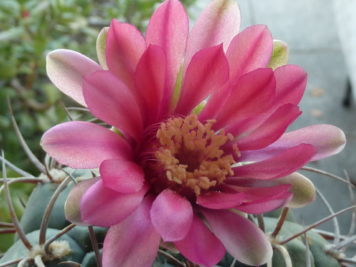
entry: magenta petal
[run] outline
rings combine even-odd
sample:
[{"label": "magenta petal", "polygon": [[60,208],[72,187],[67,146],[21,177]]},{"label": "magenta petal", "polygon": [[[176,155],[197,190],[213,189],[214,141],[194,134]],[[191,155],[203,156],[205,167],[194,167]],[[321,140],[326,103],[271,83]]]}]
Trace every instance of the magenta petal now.
[{"label": "magenta petal", "polygon": [[265,25],[254,25],[247,28],[238,34],[231,42],[227,51],[227,57],[229,62],[230,70],[230,76],[234,78],[243,74],[251,71],[255,69],[266,67],[268,65],[270,58],[272,54],[273,45],[273,41],[271,33]]},{"label": "magenta petal", "polygon": [[151,217],[152,223],[161,236],[164,241],[177,241],[183,239],[186,235],[191,225],[193,217],[193,210],[191,205],[189,201],[183,197],[169,189],[166,189],[160,193],[154,201],[152,206],[151,213]]},{"label": "magenta petal", "polygon": [[138,64],[135,74],[135,83],[138,90],[138,94],[142,97],[142,99],[144,106],[144,115],[146,119],[147,124],[156,122],[159,114],[164,92],[165,82],[166,68],[166,64],[165,55],[161,47],[153,45],[150,45],[145,52],[141,58]]},{"label": "magenta petal", "polygon": [[272,256],[272,248],[268,239],[262,231],[253,223],[247,219],[235,213],[228,211],[220,211],[203,209],[203,213],[209,224],[213,233],[217,236],[224,245],[227,251],[234,257],[242,263],[254,266],[258,266],[268,262]]},{"label": "magenta petal", "polygon": [[234,168],[235,175],[238,177],[243,178],[247,177],[257,179],[272,179],[281,177],[289,174],[293,172],[306,164],[316,153],[316,149],[312,145],[306,144],[302,144],[289,148],[268,159],[259,162],[241,166]]},{"label": "magenta petal", "polygon": [[182,4],[177,0],[166,0],[154,13],[151,18],[147,28],[146,39],[147,44],[153,44],[162,47],[167,59],[167,84],[170,89],[174,87],[179,69],[183,61],[189,29],[189,20]]},{"label": "magenta petal", "polygon": [[187,53],[186,64],[188,64],[195,53],[202,49],[223,43],[225,50],[234,36],[238,33],[240,25],[240,13],[236,0],[213,0],[207,7],[200,16],[194,26],[189,36],[187,48]]},{"label": "magenta petal", "polygon": [[220,241],[205,225],[201,220],[201,219],[194,215],[192,223],[188,233],[185,238],[179,241],[174,242],[174,244],[181,254],[191,261],[197,264],[209,267],[215,265],[222,259],[225,254],[225,249],[223,245]]},{"label": "magenta petal", "polygon": [[105,187],[121,193],[132,193],[140,191],[142,189],[144,182],[144,173],[140,166],[135,163],[131,161],[120,160],[116,159],[111,159],[109,160],[105,160],[100,166],[100,174],[102,178]]},{"label": "magenta petal", "polygon": [[103,267],[111,267],[115,266],[126,267],[151,267],[158,251],[160,240],[160,236],[151,224],[149,212],[151,205],[151,201],[146,198],[136,210],[132,214],[119,224],[111,227],[110,228],[104,240],[103,253]]},{"label": "magenta petal", "polygon": [[253,214],[260,214],[272,211],[282,207],[286,205],[292,198],[292,193],[290,192],[285,192],[285,193],[278,195],[277,195],[272,198],[264,200],[257,201],[252,203],[248,203],[235,208],[238,210],[246,213]]},{"label": "magenta petal", "polygon": [[305,71],[301,68],[297,66],[293,65],[285,65],[280,67],[275,70],[276,88],[276,97],[275,102],[279,105],[290,103],[297,105],[300,101],[304,93],[307,81],[307,75]]},{"label": "magenta petal", "polygon": [[140,204],[144,196],[147,191],[146,187],[135,193],[126,194],[115,191],[105,187],[102,180],[100,180],[90,187],[81,198],[80,207],[82,221],[89,224],[94,225],[107,227],[119,223],[132,213]]},{"label": "magenta petal", "polygon": [[301,113],[302,113],[296,105],[291,104],[287,104],[282,106],[278,109],[258,127],[253,131],[246,136],[238,139],[237,143],[240,150],[251,150],[263,148],[277,140],[286,130],[289,125],[298,118]]},{"label": "magenta petal", "polygon": [[141,137],[143,125],[141,113],[138,103],[133,92],[113,74],[109,71],[99,71],[85,77],[84,86],[84,96],[90,110],[95,116],[123,131],[124,133],[137,140]]},{"label": "magenta petal", "polygon": [[327,157],[331,156],[338,153],[344,148],[346,141],[345,135],[341,129],[332,125],[321,124],[319,125],[314,125],[306,127],[290,132],[286,133],[280,138],[275,142],[269,146],[263,149],[255,151],[244,151],[241,160],[248,161],[262,160],[280,153],[280,152],[302,143],[307,143],[312,145],[315,147],[316,151],[315,155],[313,156],[311,160],[318,160]]},{"label": "magenta petal", "polygon": [[[289,193],[290,185],[285,184],[283,185],[272,186],[266,187],[257,188],[251,187],[252,188],[246,187],[247,188],[241,187],[235,192],[210,192],[204,195],[200,195],[197,199],[197,204],[204,207],[211,209],[227,209],[234,208],[238,209],[241,205],[272,199],[276,197],[285,193]],[[239,181],[239,179],[230,178],[228,181],[234,183]]]},{"label": "magenta petal", "polygon": [[124,81],[126,85],[130,87],[133,86],[133,75],[137,64],[146,47],[146,44],[144,39],[140,32],[132,25],[126,23],[122,23],[116,20],[112,20],[109,30],[106,43],[106,58],[109,69],[123,81]]},{"label": "magenta petal", "polygon": [[186,71],[186,72],[181,91],[180,99],[176,108],[176,113],[186,115],[197,105],[202,101],[209,96],[209,94],[215,90],[219,90],[221,86],[225,83],[229,76],[229,70],[227,61],[221,45],[211,47],[201,50],[194,55]]},{"label": "magenta petal", "polygon": [[[270,105],[275,95],[275,82],[273,70],[266,68],[263,69],[258,69],[241,76],[233,86],[232,84],[231,92],[227,99],[220,110],[216,118],[217,120],[216,124],[214,125],[217,129],[224,126],[233,120],[247,116],[254,115]],[[215,103],[218,105],[222,105],[222,103]]]},{"label": "magenta petal", "polygon": [[48,154],[60,163],[73,168],[97,168],[103,160],[114,158],[126,160],[130,160],[132,156],[132,152],[127,142],[121,137],[108,129],[92,123],[79,121],[73,121],[60,124],[46,131],[41,140],[41,146]]},{"label": "magenta petal", "polygon": [[204,207],[211,209],[229,209],[237,206],[242,204],[246,199],[246,195],[242,192],[238,193],[234,193],[214,192],[208,192],[208,193],[198,196],[197,201],[196,203],[201,206]]}]

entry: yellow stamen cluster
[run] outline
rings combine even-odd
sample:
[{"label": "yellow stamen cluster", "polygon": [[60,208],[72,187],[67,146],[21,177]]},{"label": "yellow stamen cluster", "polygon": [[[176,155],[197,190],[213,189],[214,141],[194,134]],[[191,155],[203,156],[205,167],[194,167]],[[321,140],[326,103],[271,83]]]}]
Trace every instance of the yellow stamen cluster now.
[{"label": "yellow stamen cluster", "polygon": [[212,128],[214,121],[212,120],[202,124],[198,119],[196,115],[192,114],[184,118],[172,118],[161,124],[160,128],[157,132],[156,136],[160,144],[160,148],[155,152],[155,156],[163,167],[165,171],[166,178],[172,183],[176,183],[182,187],[191,189],[198,196],[203,191],[220,184],[229,176],[233,174],[231,165],[235,163],[232,155],[224,155],[224,151],[221,148],[226,142],[232,139],[231,135],[227,134],[223,131],[216,133]]}]

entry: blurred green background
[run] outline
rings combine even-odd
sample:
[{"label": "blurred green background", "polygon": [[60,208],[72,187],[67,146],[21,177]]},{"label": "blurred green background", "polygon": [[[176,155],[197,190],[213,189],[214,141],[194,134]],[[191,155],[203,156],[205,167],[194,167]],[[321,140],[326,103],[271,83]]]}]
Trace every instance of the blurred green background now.
[{"label": "blurred green background", "polygon": [[[45,56],[49,51],[60,48],[72,49],[84,54],[96,60],[95,44],[98,33],[104,27],[110,25],[110,20],[114,18],[134,24],[143,32],[150,16],[161,0],[0,0],[0,147],[5,153],[5,158],[19,167],[34,175],[39,174],[24,153],[16,136],[10,120],[6,99],[10,99],[20,130],[31,149],[39,159],[44,159],[44,154],[39,145],[39,141],[43,132],[52,126],[67,119],[64,106],[75,106],[76,104],[59,92],[50,82],[46,75],[45,68]],[[24,206],[33,185],[16,184],[10,187],[17,213],[20,217]],[[3,192],[0,196],[0,221],[10,221]],[[12,241],[12,235],[0,234],[0,251],[4,251]],[[183,0],[184,7],[188,8],[197,0]],[[17,174],[8,169],[7,176],[16,178]]]}]

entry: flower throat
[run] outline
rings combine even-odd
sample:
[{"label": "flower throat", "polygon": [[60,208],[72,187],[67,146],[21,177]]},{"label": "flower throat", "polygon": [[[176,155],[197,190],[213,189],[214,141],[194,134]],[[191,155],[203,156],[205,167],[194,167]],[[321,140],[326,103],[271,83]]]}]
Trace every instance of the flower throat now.
[{"label": "flower throat", "polygon": [[158,143],[158,147],[154,154],[156,164],[152,166],[155,170],[154,180],[152,179],[153,186],[161,190],[167,187],[182,194],[194,196],[198,196],[203,192],[222,183],[227,177],[233,174],[231,166],[235,163],[232,155],[226,155],[222,147],[227,142],[232,140],[232,136],[223,131],[216,133],[212,128],[215,121],[211,120],[203,124],[198,120],[197,115],[190,115],[184,118],[171,118],[161,124],[156,134]]}]

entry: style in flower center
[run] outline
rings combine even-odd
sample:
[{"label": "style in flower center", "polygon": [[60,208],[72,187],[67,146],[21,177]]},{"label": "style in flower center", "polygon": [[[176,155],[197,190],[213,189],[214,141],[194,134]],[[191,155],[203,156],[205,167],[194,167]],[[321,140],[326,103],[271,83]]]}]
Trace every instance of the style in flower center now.
[{"label": "style in flower center", "polygon": [[231,166],[235,163],[232,155],[226,155],[222,147],[226,142],[232,139],[231,135],[221,131],[217,133],[212,129],[214,122],[213,120],[208,121],[204,124],[199,121],[196,115],[193,114],[183,118],[178,117],[169,119],[165,122],[161,123],[160,127],[156,134],[159,146],[154,155],[159,163],[157,167],[161,170],[160,181],[162,183],[162,179],[166,179],[165,183],[171,188],[181,193],[190,194],[197,196],[203,191],[221,184],[229,176],[233,174]]}]

